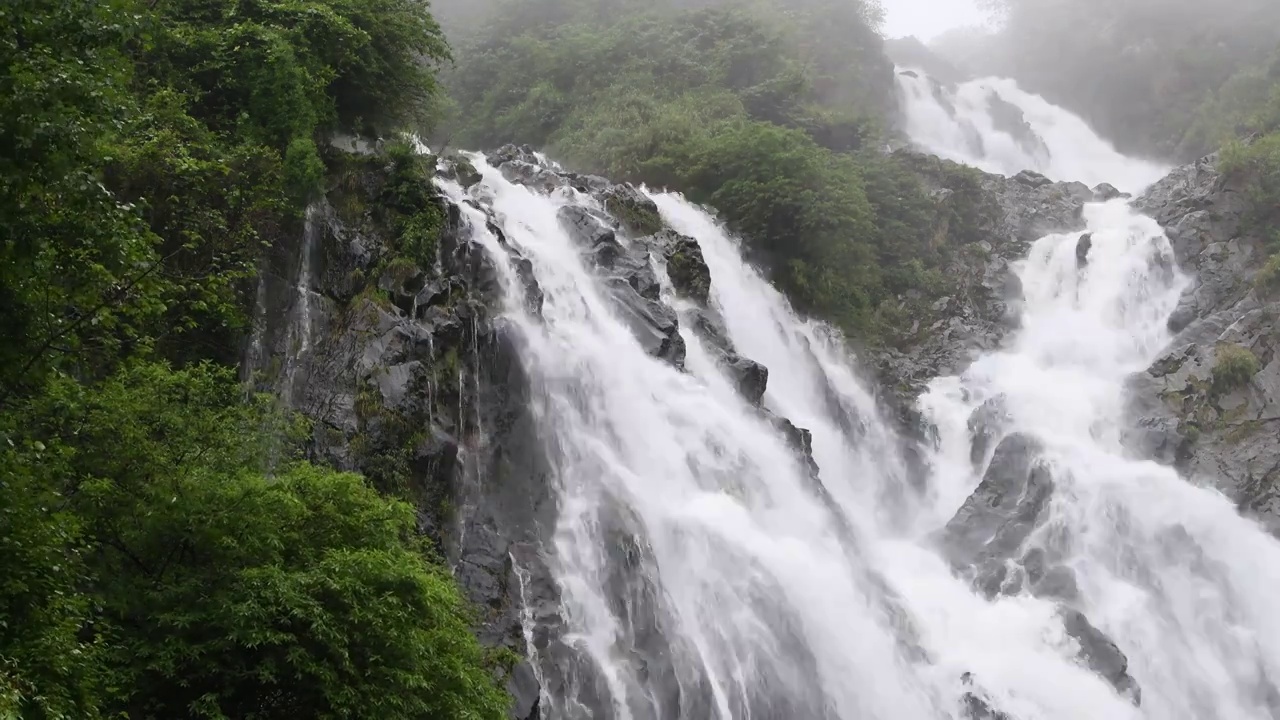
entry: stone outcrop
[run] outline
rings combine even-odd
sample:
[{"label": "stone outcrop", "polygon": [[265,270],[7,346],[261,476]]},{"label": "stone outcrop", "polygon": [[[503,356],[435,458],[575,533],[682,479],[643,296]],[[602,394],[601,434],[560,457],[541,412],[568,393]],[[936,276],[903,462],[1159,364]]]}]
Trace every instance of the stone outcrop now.
[{"label": "stone outcrop", "polygon": [[[472,233],[475,214],[430,191],[431,172],[483,199],[482,175],[466,157],[424,158],[414,185],[425,188],[439,224],[433,256],[412,255],[401,241],[389,184],[404,171],[375,148],[338,142],[332,162],[340,175],[328,196],[309,211],[306,235],[295,245],[272,248],[261,272],[257,329],[246,353],[245,376],[262,390],[274,392],[312,421],[311,459],[362,474],[382,490],[411,500],[417,508],[420,531],[430,539],[479,613],[478,637],[488,646],[508,648],[524,659],[504,671],[516,720],[537,719],[544,686],[557,696],[566,682],[580,683],[595,672],[561,641],[565,633],[559,596],[545,557],[556,514],[551,468],[530,407],[530,385],[508,324],[496,321],[506,304],[498,267]],[[710,300],[711,277],[697,241],[664,227],[653,201],[636,188],[564,171],[527,149],[508,145],[489,158],[503,176],[534,191],[584,194],[583,202],[563,205],[557,218],[642,346],[654,357],[683,370],[686,325],[721,364],[749,407],[782,429],[817,489],[822,492],[809,433],[762,408],[769,370],[737,352]],[[657,672],[672,649],[648,587],[626,574],[642,557],[619,559],[619,601],[636,614],[638,651]],[[486,225],[508,255],[530,314],[539,315],[545,298],[531,266],[491,218]],[[619,518],[619,534],[625,535],[626,518]]]},{"label": "stone outcrop", "polygon": [[[1057,183],[1030,171],[1011,178],[971,171],[979,180],[976,194],[933,168],[940,160],[921,158],[917,163],[942,216],[976,217],[976,226],[964,228],[945,226],[939,228],[939,241],[952,245],[952,262],[943,272],[949,283],[948,294],[928,306],[912,308],[913,325],[895,329],[888,348],[873,354],[883,385],[895,393],[898,406],[908,407],[930,379],[962,370],[981,353],[999,348],[1005,336],[1018,325],[1023,291],[1013,265],[1024,258],[1033,242],[1049,233],[1078,231],[1084,228],[1083,205],[1093,200],[1093,191],[1080,183]],[[902,298],[904,309],[912,299]]]},{"label": "stone outcrop", "polygon": [[1280,532],[1280,308],[1280,298],[1259,277],[1268,256],[1262,223],[1250,222],[1253,209],[1241,181],[1223,173],[1217,155],[1177,169],[1133,203],[1166,228],[1181,267],[1193,277],[1169,324],[1175,336],[1165,352],[1147,371],[1131,378],[1134,447],[1154,458],[1175,466],[1195,482],[1210,483],[1240,505],[1242,512],[1259,520],[1274,533]]},{"label": "stone outcrop", "polygon": [[[1137,705],[1140,701],[1140,689],[1128,671],[1128,660],[1118,647],[1089,621],[1079,608],[1080,595],[1075,576],[1057,547],[1041,536],[1054,490],[1052,470],[1041,443],[1032,437],[1016,433],[1002,437],[991,456],[979,485],[937,537],[940,548],[957,572],[971,580],[975,588],[989,598],[1024,593],[1056,603],[1065,633],[1078,645],[1077,659]],[[1007,414],[999,397],[978,408],[969,423],[974,461],[980,468],[989,445],[1007,429]],[[1006,715],[992,707],[976,688],[965,695],[965,709],[973,718],[1000,718]]]}]

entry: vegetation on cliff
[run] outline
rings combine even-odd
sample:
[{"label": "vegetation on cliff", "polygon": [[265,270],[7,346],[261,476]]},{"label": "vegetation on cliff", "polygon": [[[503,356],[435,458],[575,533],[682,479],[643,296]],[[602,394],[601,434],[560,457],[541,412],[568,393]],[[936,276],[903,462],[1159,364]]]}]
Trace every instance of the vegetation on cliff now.
[{"label": "vegetation on cliff", "polygon": [[[504,717],[506,703],[468,626],[469,612],[446,571],[433,563],[417,537],[412,508],[380,496],[359,478],[309,466],[298,458],[296,422],[264,401],[248,399],[232,371],[245,334],[255,265],[264,247],[298,236],[304,206],[320,190],[326,170],[316,145],[334,128],[381,132],[423,124],[434,113],[434,64],[448,55],[437,23],[416,0],[261,0],[212,4],[195,0],[16,0],[0,8],[0,323],[6,342],[0,352],[0,718]],[[407,228],[422,252],[431,239]]]},{"label": "vegetation on cliff", "polygon": [[1041,0],[986,0],[1001,25],[997,32],[970,29],[955,31],[932,42],[933,48],[974,74],[1014,77],[1028,89],[1081,114],[1125,152],[1185,163],[1207,154],[1238,132],[1275,83],[1267,69],[1280,43],[1280,5],[1270,0]]},{"label": "vegetation on cliff", "polygon": [[[957,245],[944,220],[951,209],[935,201],[907,158],[883,153],[896,108],[893,72],[877,34],[878,6],[861,2],[748,0],[633,2],[617,0],[539,0],[515,3],[493,0],[482,23],[476,7],[454,8],[465,41],[459,41],[456,71],[447,78],[454,103],[451,123],[439,135],[451,143],[484,149],[511,141],[539,146],[573,169],[683,191],[693,200],[710,204],[736,230],[801,309],[834,321],[859,338],[874,340],[897,321],[901,296],[931,294],[944,279],[939,270]],[[976,186],[976,176],[951,167],[947,180],[962,188]]]}]

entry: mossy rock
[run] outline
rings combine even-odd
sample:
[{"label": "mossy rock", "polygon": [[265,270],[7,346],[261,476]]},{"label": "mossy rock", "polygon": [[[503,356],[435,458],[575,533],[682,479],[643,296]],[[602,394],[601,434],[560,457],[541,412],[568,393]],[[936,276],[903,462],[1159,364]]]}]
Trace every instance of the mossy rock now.
[{"label": "mossy rock", "polygon": [[452,163],[454,175],[458,183],[464,188],[468,189],[481,182],[483,178],[481,174],[470,160],[462,156],[454,156],[450,159]]},{"label": "mossy rock", "polygon": [[663,230],[665,226],[655,203],[634,187],[627,185],[611,187],[603,193],[603,204],[611,216],[621,224],[624,229],[637,236],[653,235]]},{"label": "mossy rock", "polygon": [[668,275],[677,293],[705,305],[709,299],[711,277],[701,249],[697,241],[689,237],[672,233],[665,251]]}]

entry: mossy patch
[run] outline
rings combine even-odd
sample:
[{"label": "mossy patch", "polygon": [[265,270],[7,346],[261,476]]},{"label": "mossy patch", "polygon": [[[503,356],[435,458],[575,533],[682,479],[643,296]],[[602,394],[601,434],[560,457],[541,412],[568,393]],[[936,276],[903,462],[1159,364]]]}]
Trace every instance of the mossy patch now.
[{"label": "mossy patch", "polygon": [[613,194],[606,197],[604,204],[607,211],[628,231],[639,236],[651,235],[660,232],[665,226],[655,206],[650,203],[642,203],[633,198],[629,198],[619,194]]}]

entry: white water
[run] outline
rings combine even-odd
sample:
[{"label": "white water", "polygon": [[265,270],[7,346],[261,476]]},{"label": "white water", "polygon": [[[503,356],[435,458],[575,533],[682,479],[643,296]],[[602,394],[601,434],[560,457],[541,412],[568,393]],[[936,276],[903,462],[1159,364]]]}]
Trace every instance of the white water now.
[{"label": "white water", "polygon": [[[738,350],[770,368],[767,407],[812,432],[824,492],[818,493],[777,429],[740,399],[696,335],[686,330],[687,374],[646,355],[555,218],[559,205],[594,202],[565,189],[549,197],[510,183],[477,156],[484,182],[471,193],[491,207],[509,242],[530,258],[546,299],[542,319],[528,315],[506,254],[478,209],[462,206],[475,236],[497,261],[509,290],[506,317],[518,332],[534,387],[534,410],[551,453],[560,502],[553,570],[561,588],[573,647],[595,667],[595,677],[568,684],[578,695],[545,699],[546,718],[782,720],[961,718],[962,674],[970,673],[992,705],[1017,720],[1259,720],[1278,717],[1273,680],[1280,677],[1280,545],[1236,512],[1222,496],[1187,484],[1168,469],[1130,458],[1120,443],[1124,377],[1147,366],[1167,341],[1165,322],[1188,279],[1170,268],[1171,252],[1159,226],[1116,202],[1086,208],[1094,245],[1086,270],[1076,266],[1077,233],[1042,238],[1019,269],[1026,293],[1024,322],[1006,350],[979,359],[963,376],[937,379],[920,403],[940,435],[926,487],[913,490],[898,447],[842,346],[818,325],[804,320],[743,260],[737,244],[709,215],[675,195],[653,195],[669,224],[699,241],[713,275],[713,299]],[[1078,662],[1053,603],[1024,594],[987,601],[954,575],[931,539],[982,479],[969,460],[969,417],[987,398],[1005,396],[1013,428],[1043,440],[1057,488],[1048,523],[1032,541],[1049,546],[1077,575],[1083,612],[1123,650],[1144,697],[1138,709]],[[1053,159],[1045,174],[1139,189],[1156,171],[1117,155],[1091,133],[1061,122],[1078,136],[1073,144],[1043,134]],[[1034,167],[1006,157],[1005,173]],[[943,145],[956,157],[965,147]]]},{"label": "white water", "polygon": [[[287,407],[292,404],[299,370],[307,360],[311,350],[312,338],[314,331],[312,317],[312,297],[313,257],[321,235],[322,228],[332,222],[331,209],[326,200],[309,204],[305,211],[303,236],[300,243],[298,265],[294,290],[296,303],[289,313],[286,338],[285,359],[281,389],[281,399]],[[251,356],[262,353],[260,347],[251,350]],[[261,337],[256,337],[254,342],[261,344]]]},{"label": "white water", "polygon": [[[1012,175],[1023,170],[1033,170],[1059,182],[1080,181],[1092,187],[1105,181],[1126,192],[1137,192],[1164,176],[1169,168],[1154,163],[1123,157],[1112,144],[1097,136],[1080,117],[1020,89],[1012,79],[986,78],[966,82],[952,88],[941,86],[921,72],[912,70],[915,76],[899,73],[897,77],[899,95],[906,119],[906,132],[915,145],[930,153],[994,173]],[[990,109],[993,96],[1019,109],[1040,143],[1030,149],[1007,131],[999,130]]]}]

